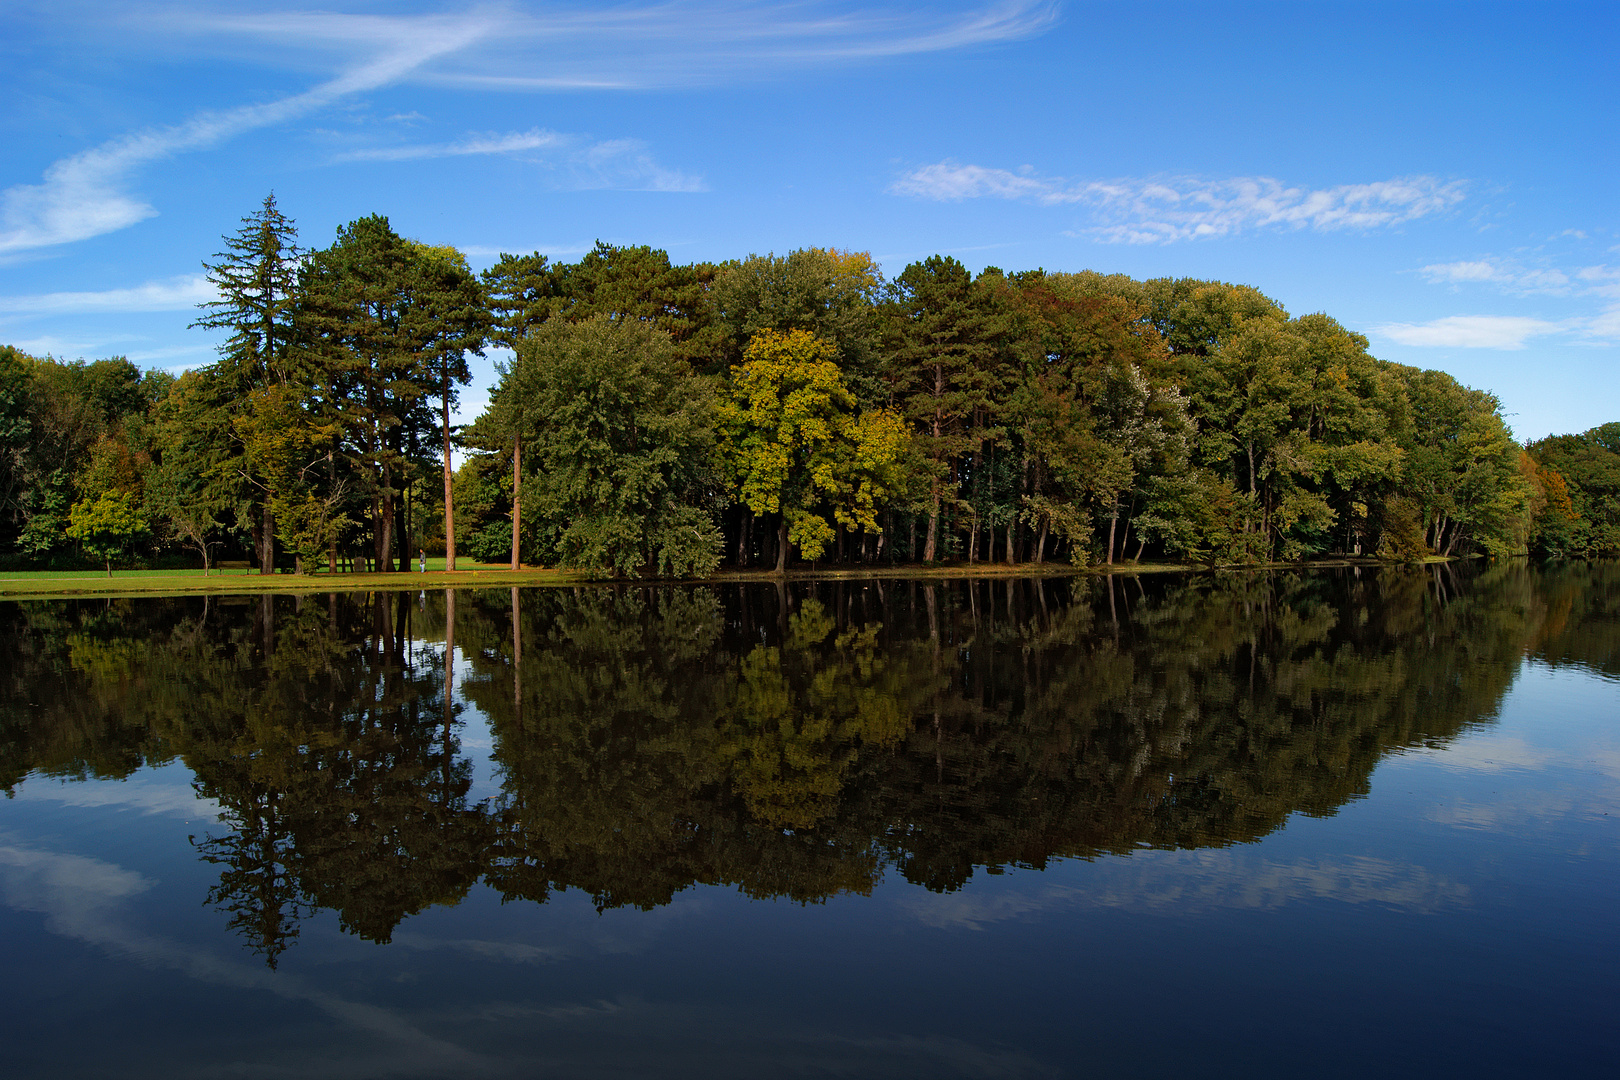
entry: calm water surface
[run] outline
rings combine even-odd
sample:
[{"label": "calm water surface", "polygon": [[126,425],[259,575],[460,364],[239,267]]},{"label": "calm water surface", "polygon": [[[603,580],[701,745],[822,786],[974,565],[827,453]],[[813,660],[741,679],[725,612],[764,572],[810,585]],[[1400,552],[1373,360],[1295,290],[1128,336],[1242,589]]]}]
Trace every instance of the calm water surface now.
[{"label": "calm water surface", "polygon": [[0,616],[0,1076],[113,1077],[1003,1077],[1620,1075],[1620,565],[1517,565],[1103,582],[903,582],[9,603]]}]

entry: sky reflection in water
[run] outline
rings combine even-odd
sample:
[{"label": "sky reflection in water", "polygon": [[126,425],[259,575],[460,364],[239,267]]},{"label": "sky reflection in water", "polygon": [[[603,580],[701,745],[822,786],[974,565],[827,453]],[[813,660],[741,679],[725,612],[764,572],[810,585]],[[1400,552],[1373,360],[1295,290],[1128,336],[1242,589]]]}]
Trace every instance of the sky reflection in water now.
[{"label": "sky reflection in water", "polygon": [[1511,564],[1484,568],[1102,582],[883,583],[718,589],[524,591],[457,594],[447,723],[444,593],[0,605],[10,675],[0,692],[0,938],[8,989],[1,1028],[8,1076],[757,1076],[1100,1076],[1613,1073],[1620,745],[1620,568],[1608,564],[1542,570]]}]

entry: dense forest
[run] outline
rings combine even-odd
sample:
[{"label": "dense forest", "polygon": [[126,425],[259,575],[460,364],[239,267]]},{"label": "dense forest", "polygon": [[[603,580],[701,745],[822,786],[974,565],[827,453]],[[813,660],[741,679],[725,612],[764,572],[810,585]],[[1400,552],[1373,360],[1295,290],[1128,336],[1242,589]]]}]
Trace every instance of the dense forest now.
[{"label": "dense forest", "polygon": [[[402,238],[378,215],[350,222],[325,249],[307,250],[270,197],[205,265],[218,292],[195,325],[229,333],[216,363],[174,377],[117,359],[69,362],[0,346],[0,559],[17,568],[248,561],[264,570],[404,569],[414,553],[580,569],[608,576],[700,576],[721,567],[962,562],[1110,564],[1147,558],[1216,565],[1359,555],[1406,561],[1432,554],[1583,556],[1620,550],[1620,423],[1519,446],[1492,396],[1437,372],[1385,362],[1325,313],[1294,317],[1254,288],[1207,281],[989,269],[975,276],[951,257],[931,256],[887,280],[866,254],[814,248],[712,264],[674,265],[662,250],[600,244],[576,263],[510,254],[476,275],[459,252]],[[465,428],[450,423],[472,354],[511,349],[485,412]]]}]

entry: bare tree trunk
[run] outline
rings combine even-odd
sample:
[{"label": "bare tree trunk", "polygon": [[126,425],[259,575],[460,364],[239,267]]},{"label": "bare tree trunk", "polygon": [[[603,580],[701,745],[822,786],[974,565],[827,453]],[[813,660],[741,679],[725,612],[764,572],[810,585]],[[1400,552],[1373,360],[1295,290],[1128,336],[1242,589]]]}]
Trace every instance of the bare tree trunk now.
[{"label": "bare tree trunk", "polygon": [[[329,541],[328,550],[329,573],[336,573],[338,569],[337,540],[335,534]],[[332,452],[328,450],[326,457],[328,466],[329,482],[329,489],[336,494],[335,464]]]},{"label": "bare tree trunk", "polygon": [[778,530],[775,573],[784,575],[788,548],[788,535],[789,527],[785,512],[781,518]]},{"label": "bare tree trunk", "polygon": [[446,571],[456,570],[456,552],[454,527],[450,429],[449,418],[449,380],[447,363],[446,369],[444,393],[442,399],[442,414],[444,453],[443,471],[444,493],[444,517],[446,552]]},{"label": "bare tree trunk", "polygon": [[511,569],[515,571],[520,569],[520,527],[521,511],[520,488],[520,438],[514,435],[513,467]]},{"label": "bare tree trunk", "polygon": [[1016,514],[1007,521],[1005,541],[1005,556],[1007,565],[1016,565],[1015,535],[1016,521]]},{"label": "bare tree trunk", "polygon": [[1116,497],[1112,510],[1108,538],[1108,546],[1105,564],[1112,566],[1114,559],[1114,555],[1117,525],[1119,513],[1119,502]]},{"label": "bare tree trunk", "polygon": [[923,561],[931,563],[935,560],[936,552],[938,524],[940,515],[940,501],[939,484],[938,479],[934,480],[923,556]]},{"label": "bare tree trunk", "polygon": [[274,574],[274,518],[268,500],[262,508],[262,530],[260,536],[260,574]]}]

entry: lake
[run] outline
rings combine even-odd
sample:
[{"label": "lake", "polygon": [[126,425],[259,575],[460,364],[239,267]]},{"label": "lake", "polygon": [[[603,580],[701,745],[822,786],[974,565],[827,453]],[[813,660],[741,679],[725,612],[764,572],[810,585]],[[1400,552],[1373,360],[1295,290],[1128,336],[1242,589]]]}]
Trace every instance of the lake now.
[{"label": "lake", "polygon": [[771,584],[9,602],[0,605],[0,1076],[19,1077],[1008,1077],[1620,1075],[1620,563],[1516,563],[1100,579],[860,580]]}]

